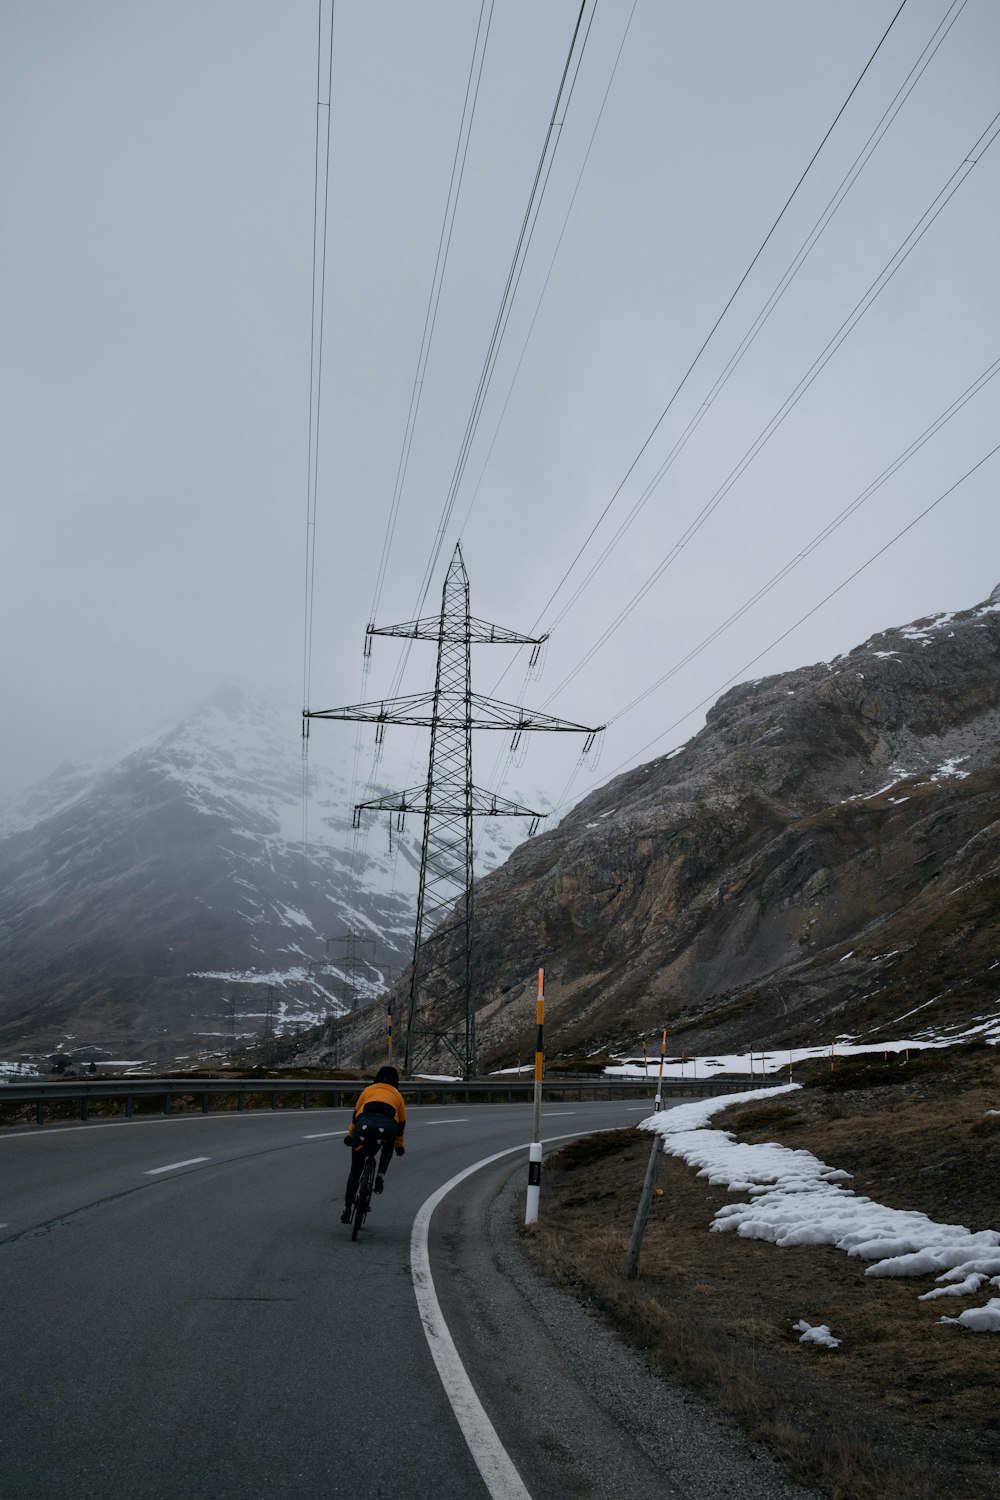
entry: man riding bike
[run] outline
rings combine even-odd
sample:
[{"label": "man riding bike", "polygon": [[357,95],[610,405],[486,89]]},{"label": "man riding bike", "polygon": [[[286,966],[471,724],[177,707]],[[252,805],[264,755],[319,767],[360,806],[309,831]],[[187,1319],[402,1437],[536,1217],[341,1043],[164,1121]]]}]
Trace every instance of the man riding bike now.
[{"label": "man riding bike", "polygon": [[369,1132],[382,1128],[381,1154],[374,1186],[376,1194],[383,1191],[385,1173],[393,1152],[400,1157],[404,1154],[405,1104],[398,1087],[399,1073],[393,1066],[384,1066],[378,1070],[373,1082],[364,1089],[357,1099],[351,1124],[343,1143],[352,1148],[352,1163],[346,1187],[345,1207],[340,1220],[345,1224],[351,1222],[351,1208],[364,1163]]}]

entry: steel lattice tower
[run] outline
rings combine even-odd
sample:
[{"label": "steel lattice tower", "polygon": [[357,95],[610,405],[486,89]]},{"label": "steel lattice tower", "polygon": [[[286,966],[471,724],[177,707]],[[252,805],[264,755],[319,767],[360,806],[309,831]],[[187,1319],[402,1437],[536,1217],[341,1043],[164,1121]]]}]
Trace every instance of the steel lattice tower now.
[{"label": "steel lattice tower", "polygon": [[[541,814],[475,787],[472,774],[472,729],[513,731],[515,747],[524,731],[573,732],[588,735],[586,749],[598,730],[472,693],[471,648],[473,644],[532,645],[534,658],[546,637],[530,637],[471,616],[469,581],[459,544],[448,567],[439,615],[388,627],[367,626],[366,655],[374,635],[433,641],[438,648],[433,692],[303,714],[305,736],[312,718],[375,722],[377,743],[381,741],[386,723],[430,728],[430,748],[426,784],[356,805],[355,824],[365,810],[395,812],[399,829],[408,811],[424,815],[413,958],[410,977],[404,1068],[408,1074],[431,1045],[443,1043],[453,1051],[467,1077],[476,1072],[475,1010],[471,989],[473,898],[473,819],[478,816],[525,816],[536,830]],[[420,1015],[420,983],[448,962],[433,957],[447,939],[459,932],[465,1014],[464,1047],[446,1031],[431,1025]]]}]

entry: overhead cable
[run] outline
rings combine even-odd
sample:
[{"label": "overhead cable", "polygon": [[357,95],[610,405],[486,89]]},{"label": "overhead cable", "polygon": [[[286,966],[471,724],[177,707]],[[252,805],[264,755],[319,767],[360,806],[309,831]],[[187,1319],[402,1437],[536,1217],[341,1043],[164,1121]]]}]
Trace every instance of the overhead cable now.
[{"label": "overhead cable", "polygon": [[868,72],[909,0],[902,0],[866,63],[836,113],[784,203],[674,390],[653,427],[627,470],[620,483],[594,524],[559,583],[539,612],[532,629],[540,624],[581,556],[612,506],[668,414],[738,295],[775,233],[840,119]]},{"label": "overhead cable", "polygon": [[[744,678],[745,674],[888,551],[1000,451],[999,442],[960,476],[957,480],[913,518],[882,546],[792,624],[719,686],[700,700],[664,730],[618,765],[608,775],[608,780],[628,768],[707,704],[715,702],[726,689]],[[567,805],[565,793],[553,811],[553,815]],[[592,785],[583,795],[596,788]],[[683,747],[678,745],[670,754]]]},{"label": "overhead cable", "polygon": [[959,164],[805,373],[721,485],[628,602],[584,655],[542,703],[543,709],[569,684],[616,632],[709,518],[788,416],[827,364],[888,285],[1000,133],[998,112]]},{"label": "overhead cable", "polygon": [[[627,532],[732,377],[843,203],[966,5],[968,0],[953,0],[947,12],[829,200],[715,382],[626,517],[567,601],[546,627],[550,633],[557,628]],[[568,576],[568,571],[553,595],[554,599]]]}]

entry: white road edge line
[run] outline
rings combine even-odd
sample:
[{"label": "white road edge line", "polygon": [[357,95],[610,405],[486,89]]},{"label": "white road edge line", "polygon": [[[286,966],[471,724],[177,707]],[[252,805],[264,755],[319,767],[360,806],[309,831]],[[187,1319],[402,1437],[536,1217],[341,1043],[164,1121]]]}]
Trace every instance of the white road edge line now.
[{"label": "white road edge line", "polygon": [[145,1171],[143,1175],[155,1175],[166,1172],[180,1169],[180,1168],[208,1161],[210,1157],[200,1156],[200,1157],[188,1159]]},{"label": "white road edge line", "polygon": [[303,1140],[309,1140],[324,1139],[344,1135],[344,1128],[337,1131],[308,1134],[303,1135]]},{"label": "white road edge line", "polygon": [[[429,1223],[435,1208],[451,1190],[475,1172],[511,1154],[528,1151],[526,1142],[481,1159],[449,1179],[426,1200],[416,1214],[411,1235],[411,1273],[418,1310],[431,1353],[457,1421],[492,1500],[532,1500],[530,1495],[477,1396],[452,1339],[438,1301],[431,1272],[429,1254]],[[601,1131],[582,1130],[547,1138],[543,1144]]]},{"label": "white road edge line", "polygon": [[459,1123],[467,1123],[470,1117],[461,1117],[454,1119],[445,1119],[430,1121],[425,1121],[413,1122],[423,1125],[447,1125]]}]

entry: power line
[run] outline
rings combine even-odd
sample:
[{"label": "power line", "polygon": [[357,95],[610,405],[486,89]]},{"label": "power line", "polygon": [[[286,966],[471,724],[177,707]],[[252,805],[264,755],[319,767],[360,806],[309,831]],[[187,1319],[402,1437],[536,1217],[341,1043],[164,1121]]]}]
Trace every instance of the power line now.
[{"label": "power line", "polygon": [[[632,525],[741,363],[833,219],[965,7],[967,0],[952,0],[949,8],[856,157],[713,385],[626,517],[575,590],[548,625],[550,634],[561,623]],[[575,559],[548,602],[557,596],[575,565]]]},{"label": "power line", "polygon": [[674,390],[656,422],[560,581],[540,611],[532,628],[536,628],[549,609],[588,545],[659,429],[774,234],[848,105],[865,77],[907,3],[902,0],[875,48],[835,115],[783,205]]},{"label": "power line", "polygon": [[625,27],[570,200],[549,264],[507,393],[495,427],[492,440],[480,471],[476,485],[458,531],[464,535],[503,423],[514,388],[522,366],[573,210],[617,71],[639,0],[634,0]]},{"label": "power line", "polygon": [[[380,601],[395,532],[423,390],[424,379],[431,349],[479,93],[494,8],[492,0],[484,32],[483,25],[486,0],[482,0],[447,193],[411,395],[373,596],[368,618],[374,621]],[[353,884],[360,855],[360,869],[363,874],[367,858],[368,829],[355,826],[352,838],[350,869]],[[357,790],[362,747],[362,726],[359,722],[355,737],[350,801],[353,806]],[[376,754],[367,783],[365,797],[371,796],[377,774],[378,758]],[[367,636],[362,675],[362,695],[367,680],[370,662]]]},{"label": "power line", "polygon": [[[581,0],[580,6],[514,251],[454,469],[418,593],[414,614],[418,615],[424,606],[450,521],[502,342],[517,289],[561,136],[562,121],[558,119],[560,108],[568,109],[575,86],[594,15],[596,0],[592,0],[591,14],[578,55],[577,51],[587,0]],[[409,643],[401,654],[390,692],[397,693],[409,654]],[[568,91],[566,86],[572,69],[573,75]]]},{"label": "power line", "polygon": [[[799,270],[830,222],[913,90],[965,6],[968,0],[951,0],[949,7],[878,122],[803,243],[748,331],[745,335],[706,399],[701,403],[695,416],[672,448],[665,461],[644,490],[630,512],[570,598],[551,622],[548,628],[550,634],[555,630],[595,576],[644,506],[665,474],[736,369]],[[808,164],[718,317],[695,357],[688,367],[659,418],[607,504],[534,622],[533,628],[537,628],[546,612],[562,590],[597,530],[622,491],[634,469],[698,363],[709,343],[797,193],[809,171],[889,34],[904,6],[900,5],[813,154]],[[500,778],[498,784],[503,785],[507,775],[500,776],[500,768],[504,761],[509,765],[511,755],[500,750],[489,782],[491,786]],[[513,660],[503,671],[494,686],[494,693],[513,665]],[[478,486],[463,523],[463,529],[478,492]],[[525,691],[530,677],[526,673],[520,694]],[[585,168],[594,139],[593,134],[584,163]],[[624,42],[624,36],[615,64],[616,69]],[[579,177],[573,197],[574,202],[580,182]],[[506,401],[500,421],[506,410]],[[550,262],[549,275],[553,268]],[[492,444],[487,459],[492,453]],[[535,327],[533,318],[531,328]],[[493,440],[495,445],[497,432]],[[483,476],[481,472],[479,485]]]},{"label": "power line", "polygon": [[[317,17],[316,129],[315,134],[310,336],[310,357],[306,505],[306,521],[302,691],[304,708],[308,708],[310,700],[315,583],[315,545],[325,305],[326,251],[327,247],[332,84],[333,32],[335,0],[330,0],[327,52],[326,97],[324,101],[322,83],[324,0],[318,0]],[[302,834],[303,880],[307,879],[309,790],[308,736],[304,733],[302,743]]]},{"label": "power line", "polygon": [[718,489],[607,628],[543,702],[544,708],[568,685],[617,631],[680,553],[705,523],[791,412],[819,374],[884,290],[1000,133],[997,127],[1000,116],[999,111],[956,168],[817,357]]},{"label": "power line", "polygon": [[[608,773],[609,780],[631,765],[707,704],[715,701],[729,687],[743,678],[746,673],[882,556],[1000,451],[999,442],[966,471],[946,490],[914,517],[891,538],[797,620],[712,692],[708,694],[660,733]],[[565,793],[551,814],[559,813],[566,804]],[[683,746],[677,746],[667,754],[674,753]],[[583,795],[594,789],[592,785]]]},{"label": "power line", "polygon": [[1000,372],[1000,359],[997,359],[853,500],[749,598],[681,659],[616,713],[609,718],[608,726],[622,718],[667,682],[738,621],[865,504],[892,477],[913,457],[976,395]]},{"label": "power line", "polygon": [[471,136],[494,8],[491,1],[484,35],[483,26],[486,0],[482,0],[471,62],[467,79],[462,112],[428,300],[404,435],[372,602],[368,619],[374,621],[379,607],[418,415],[427,365],[430,353]]}]

